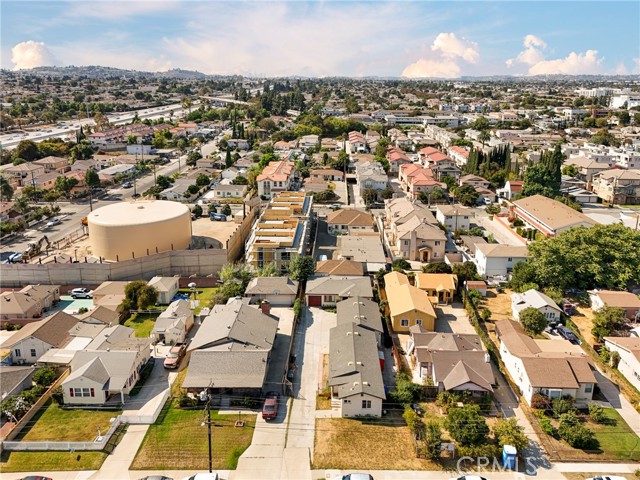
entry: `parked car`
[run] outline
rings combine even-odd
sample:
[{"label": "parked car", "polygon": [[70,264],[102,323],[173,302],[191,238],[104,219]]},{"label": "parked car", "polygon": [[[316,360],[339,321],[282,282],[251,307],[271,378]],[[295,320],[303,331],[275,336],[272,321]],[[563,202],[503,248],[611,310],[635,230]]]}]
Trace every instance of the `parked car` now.
[{"label": "parked car", "polygon": [[138,480],[173,480],[172,478],[161,475],[149,475],[151,476],[147,476],[140,479]]},{"label": "parked car", "polygon": [[423,408],[418,404],[415,404],[415,403],[411,405],[412,410],[419,416],[423,416],[424,412]]},{"label": "parked car", "polygon": [[266,420],[276,419],[278,411],[279,393],[271,391],[273,392],[269,392],[265,395],[265,399],[262,411],[262,418]]},{"label": "parked car", "polygon": [[62,222],[60,219],[56,218],[52,218],[49,222],[46,223],[46,227],[49,228],[58,225],[62,224]]},{"label": "parked car", "polygon": [[8,263],[18,263],[22,261],[22,254],[20,253],[15,253],[8,257]]},{"label": "parked car", "polygon": [[24,477],[21,479],[19,480],[53,480],[52,478],[43,476],[36,475],[34,476],[30,476]]},{"label": "parked car", "polygon": [[561,325],[557,327],[557,331],[559,335],[572,343],[576,344],[577,345],[580,343],[578,339],[575,335],[568,327]]},{"label": "parked car", "polygon": [[185,477],[181,480],[220,480],[220,478],[217,473],[218,472],[207,472],[203,473],[198,473],[194,475],[187,477]]},{"label": "parked car", "polygon": [[210,215],[210,220],[213,221],[227,221],[227,219],[226,215],[219,213],[213,213],[213,211]]},{"label": "parked car", "polygon": [[182,359],[186,355],[187,344],[181,343],[173,346],[170,350],[168,356],[164,360],[164,368],[169,369],[174,369],[178,368]]},{"label": "parked car", "polygon": [[488,480],[484,477],[483,477],[475,475],[465,475],[467,476],[453,477],[449,480]]},{"label": "parked car", "polygon": [[70,294],[72,298],[77,299],[89,299],[93,298],[93,290],[92,290],[85,288],[78,288],[71,290]]},{"label": "parked car", "polygon": [[123,182],[122,184],[122,188],[132,188],[133,186],[132,182],[126,181],[128,182]]},{"label": "parked car", "polygon": [[626,480],[626,477],[619,476],[613,475],[603,475],[601,476],[591,477],[585,480]]}]

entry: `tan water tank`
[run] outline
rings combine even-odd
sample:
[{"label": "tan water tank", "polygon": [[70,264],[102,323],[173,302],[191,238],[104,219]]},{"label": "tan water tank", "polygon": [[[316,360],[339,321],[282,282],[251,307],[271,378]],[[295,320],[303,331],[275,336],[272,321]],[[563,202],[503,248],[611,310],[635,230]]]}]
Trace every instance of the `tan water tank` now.
[{"label": "tan water tank", "polygon": [[192,231],[190,210],[186,205],[175,202],[154,200],[138,200],[140,201],[118,203],[99,208],[88,215],[89,238],[92,248],[92,254],[110,260],[124,260],[172,250],[184,250],[191,244]]}]

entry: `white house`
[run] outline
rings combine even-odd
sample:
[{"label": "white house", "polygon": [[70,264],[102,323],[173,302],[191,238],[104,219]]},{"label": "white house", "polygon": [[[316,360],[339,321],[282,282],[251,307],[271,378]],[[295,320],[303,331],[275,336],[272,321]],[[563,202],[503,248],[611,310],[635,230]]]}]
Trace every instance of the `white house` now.
[{"label": "white house", "polygon": [[469,208],[457,205],[438,205],[436,211],[436,218],[441,224],[446,226],[449,231],[454,231],[460,229],[469,230],[470,226],[470,220],[472,216],[472,212]]},{"label": "white house", "polygon": [[640,390],[640,338],[636,337],[604,337],[604,345],[608,350],[617,352],[620,356],[620,360],[617,368],[634,387]]},{"label": "white house", "polygon": [[151,336],[155,341],[169,345],[184,342],[188,332],[193,327],[194,321],[194,315],[187,301],[180,299],[171,303],[166,310],[159,315],[154,325]]},{"label": "white house", "polygon": [[245,291],[245,296],[250,298],[252,303],[259,303],[264,300],[268,301],[273,306],[292,306],[295,301],[298,289],[299,282],[292,280],[287,277],[256,277],[250,281]]},{"label": "white house", "polygon": [[551,399],[569,396],[575,399],[577,407],[586,406],[591,401],[596,381],[590,361],[580,347],[565,340],[535,340],[525,334],[520,323],[509,320],[495,321],[497,337],[500,341],[499,352],[509,374],[518,387],[526,401],[530,406],[534,394],[541,394]]},{"label": "white house", "polygon": [[331,388],[331,401],[332,409],[337,409],[341,417],[369,416],[380,417],[382,413],[382,403],[386,398],[382,373],[379,358],[375,332],[354,323],[342,323],[329,330],[329,376],[328,383]]},{"label": "white house", "polygon": [[226,184],[220,183],[212,189],[214,195],[214,199],[237,198],[243,198],[247,191],[247,185],[242,185]]},{"label": "white house", "polygon": [[170,304],[179,289],[179,277],[163,277],[157,276],[149,280],[148,285],[155,288],[158,292],[158,303],[165,305]]},{"label": "white house", "polygon": [[560,321],[562,310],[552,299],[543,293],[534,289],[530,289],[522,293],[515,293],[511,295],[512,301],[512,312],[515,319],[520,321],[520,312],[527,308],[532,307],[539,311],[544,315],[548,322],[555,322]]},{"label": "white house", "polygon": [[605,307],[619,308],[623,310],[625,318],[630,321],[635,322],[640,321],[640,298],[630,292],[622,291],[594,290],[588,292],[592,310],[597,311]]},{"label": "white house", "polygon": [[528,250],[527,246],[514,246],[503,244],[480,244],[476,246],[475,262],[479,273],[483,278],[487,278],[499,276],[505,276],[512,271],[514,265],[520,262],[525,261],[528,257]]}]

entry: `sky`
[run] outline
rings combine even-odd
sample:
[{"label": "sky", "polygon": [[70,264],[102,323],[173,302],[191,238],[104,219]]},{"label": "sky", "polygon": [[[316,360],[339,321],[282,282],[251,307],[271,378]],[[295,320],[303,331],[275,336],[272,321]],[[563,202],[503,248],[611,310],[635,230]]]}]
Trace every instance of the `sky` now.
[{"label": "sky", "polygon": [[456,78],[462,76],[567,74],[640,74],[640,1],[447,1],[287,1],[127,0],[59,1],[3,0],[0,4],[0,67],[8,69],[26,69],[38,66],[99,65],[147,71],[162,71],[179,68],[211,74],[257,76],[373,76],[419,78],[425,77]]}]

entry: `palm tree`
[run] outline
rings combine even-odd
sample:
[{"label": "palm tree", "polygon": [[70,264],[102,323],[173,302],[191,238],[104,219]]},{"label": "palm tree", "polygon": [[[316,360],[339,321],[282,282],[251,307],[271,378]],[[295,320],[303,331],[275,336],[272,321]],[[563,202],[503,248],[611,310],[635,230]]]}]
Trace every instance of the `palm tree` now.
[{"label": "palm tree", "polygon": [[491,137],[489,133],[485,130],[480,133],[478,137],[482,144],[484,151],[485,143],[489,141]]}]

